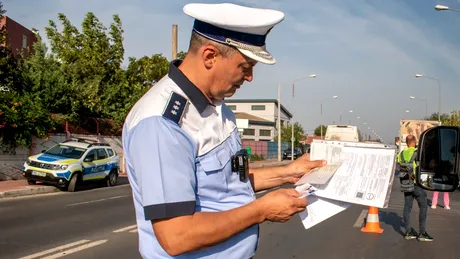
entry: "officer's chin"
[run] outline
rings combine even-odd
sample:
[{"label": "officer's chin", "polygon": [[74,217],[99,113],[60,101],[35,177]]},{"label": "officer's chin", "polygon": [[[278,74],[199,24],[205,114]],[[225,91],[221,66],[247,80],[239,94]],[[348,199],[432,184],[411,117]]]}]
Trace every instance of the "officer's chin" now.
[{"label": "officer's chin", "polygon": [[237,91],[232,91],[234,92],[227,92],[224,96],[224,98],[228,98],[233,96],[236,92]]}]

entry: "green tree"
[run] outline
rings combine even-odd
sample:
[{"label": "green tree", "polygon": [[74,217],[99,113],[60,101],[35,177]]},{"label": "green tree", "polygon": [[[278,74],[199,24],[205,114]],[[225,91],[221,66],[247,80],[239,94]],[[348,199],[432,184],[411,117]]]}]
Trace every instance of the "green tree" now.
[{"label": "green tree", "polygon": [[[24,68],[24,61],[14,57],[9,49],[3,45],[6,33],[5,28],[0,28],[0,62],[0,146],[3,152],[14,153],[16,147],[29,147],[32,143],[32,137],[37,136],[42,138],[48,136],[48,132],[53,128],[54,122],[49,113],[43,106],[43,101],[32,91],[33,85],[29,80]],[[0,1],[0,19],[6,11]]]},{"label": "green tree", "polygon": [[[434,113],[433,113],[429,116],[428,117],[424,117],[424,120],[427,120],[438,121],[438,113],[436,112]],[[446,113],[441,113],[440,118],[442,124],[444,124],[445,121],[449,119],[450,115]]]},{"label": "green tree", "polygon": [[188,52],[181,51],[177,54],[177,58],[180,59],[184,59],[187,53]]},{"label": "green tree", "polygon": [[34,51],[32,55],[24,61],[24,65],[23,70],[28,79],[31,84],[30,92],[35,94],[37,98],[43,101],[43,107],[51,113],[61,113],[72,110],[72,101],[76,93],[71,90],[61,69],[61,64],[51,55],[47,54],[48,48],[42,41],[41,36],[37,33],[38,42],[34,44]]},{"label": "green tree", "polygon": [[323,136],[325,135],[327,128],[327,126],[320,124],[322,125],[317,126],[314,131],[314,135],[317,136],[321,136],[321,129],[322,127],[322,132]]},{"label": "green tree", "polygon": [[81,32],[72,24],[64,14],[58,14],[58,19],[61,23],[63,28],[59,31],[55,22],[51,20],[46,28],[46,33],[50,42],[52,52],[61,65],[61,70],[67,83],[67,88],[74,94],[71,103],[72,108],[69,112],[74,116],[110,117],[116,114],[123,105],[119,103],[122,98],[129,94],[125,80],[124,72],[121,68],[124,54],[122,22],[118,15],[113,15],[113,21],[108,32],[106,28],[93,13],[88,12],[83,21]]},{"label": "green tree", "polygon": [[169,62],[166,57],[160,54],[155,54],[150,57],[145,56],[139,59],[129,58],[129,65],[126,72],[129,84],[134,84],[139,83],[143,86],[147,86],[150,87],[168,73],[169,66]]},{"label": "green tree", "polygon": [[[287,124],[284,126],[282,126],[281,131],[281,141],[283,142],[287,142],[291,143],[292,131],[292,124]],[[305,136],[303,127],[297,122],[295,122],[294,125],[294,137],[295,141],[294,142],[294,146],[299,146],[299,142],[303,135],[304,137],[304,134]],[[278,139],[279,138],[275,137],[274,140],[277,141]]]},{"label": "green tree", "polygon": [[453,110],[455,111],[452,111],[450,116],[449,117],[443,124],[443,125],[450,126],[460,126],[460,111],[457,110]]}]

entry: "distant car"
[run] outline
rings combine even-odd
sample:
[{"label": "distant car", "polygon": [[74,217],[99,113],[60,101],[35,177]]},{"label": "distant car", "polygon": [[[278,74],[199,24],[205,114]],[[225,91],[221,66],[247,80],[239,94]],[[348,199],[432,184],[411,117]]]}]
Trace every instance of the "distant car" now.
[{"label": "distant car", "polygon": [[119,157],[109,144],[99,143],[92,143],[82,139],[69,140],[56,145],[48,150],[43,150],[40,154],[29,157],[24,164],[23,175],[32,186],[37,181],[54,184],[60,188],[72,192],[76,190],[77,184],[88,181],[100,180],[104,180],[107,186],[113,186],[117,183],[119,171]]},{"label": "distant car", "polygon": [[[283,160],[286,159],[286,160],[288,159],[290,160],[291,158],[291,154],[292,150],[293,149],[289,148],[285,150],[284,149],[283,156]],[[301,154],[303,154],[301,149],[299,148],[294,148],[294,159],[296,159],[301,156],[303,155]]]}]

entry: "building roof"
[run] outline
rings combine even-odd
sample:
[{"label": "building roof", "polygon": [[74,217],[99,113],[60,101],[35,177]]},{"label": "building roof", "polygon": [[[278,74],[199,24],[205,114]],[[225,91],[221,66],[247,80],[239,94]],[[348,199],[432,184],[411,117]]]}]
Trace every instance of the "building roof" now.
[{"label": "building roof", "polygon": [[[278,106],[278,101],[275,99],[226,99],[225,101],[226,105],[228,103],[275,103],[276,106]],[[290,118],[292,118],[293,117],[291,113],[281,104],[281,110]]]},{"label": "building roof", "polygon": [[249,124],[256,125],[260,125],[275,126],[275,123],[271,121],[246,113],[242,112],[235,112],[235,117],[238,119],[247,119],[249,122]]},{"label": "building roof", "polygon": [[238,119],[247,119],[252,121],[256,121],[271,122],[271,121],[255,116],[244,112],[235,112],[235,117]]}]

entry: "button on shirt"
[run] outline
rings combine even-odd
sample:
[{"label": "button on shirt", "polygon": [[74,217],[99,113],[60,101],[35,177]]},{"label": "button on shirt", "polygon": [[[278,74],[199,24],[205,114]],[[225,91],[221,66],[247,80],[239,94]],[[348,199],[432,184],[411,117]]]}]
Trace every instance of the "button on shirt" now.
[{"label": "button on shirt", "polygon": [[[215,212],[224,211],[243,206],[255,200],[255,195],[249,180],[241,182],[237,173],[231,172],[231,157],[242,148],[233,112],[221,101],[210,102],[194,84],[190,82],[178,68],[181,61],[175,61],[171,63],[168,75],[155,84],[134,106],[126,118],[123,131],[123,145],[125,156],[127,173],[132,187],[139,237],[139,251],[144,258],[171,258],[160,245],[153,231],[151,220],[189,215],[199,212]],[[258,225],[254,225],[223,242],[208,248],[183,254],[173,258],[251,258],[255,253],[258,241]]]}]

